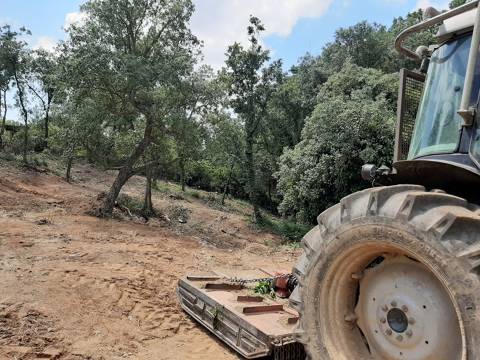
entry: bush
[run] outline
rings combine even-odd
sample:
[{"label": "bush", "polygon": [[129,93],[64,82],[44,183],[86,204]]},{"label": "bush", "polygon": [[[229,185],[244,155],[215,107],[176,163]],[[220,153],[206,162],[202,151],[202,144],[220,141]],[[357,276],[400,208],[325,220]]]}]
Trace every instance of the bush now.
[{"label": "bush", "polygon": [[7,161],[15,161],[16,159],[16,157],[11,153],[0,152],[0,159]]},{"label": "bush", "polygon": [[199,193],[201,192],[196,191],[192,191],[188,193],[194,198],[198,199],[202,199],[204,197]]},{"label": "bush", "polygon": [[32,164],[33,165],[39,167],[48,167],[48,164],[46,160],[38,157],[37,156],[33,156],[30,161]]},{"label": "bush", "polygon": [[143,216],[143,202],[136,198],[130,196],[126,194],[120,194],[117,199],[117,203],[119,208],[123,211],[124,209],[128,209],[132,215],[133,215]]},{"label": "bush", "polygon": [[299,242],[307,232],[311,229],[311,225],[307,225],[289,220],[279,219],[274,219],[264,216],[260,221],[258,225],[266,230],[281,236],[287,240],[295,242]]},{"label": "bush", "polygon": [[393,148],[395,113],[395,96],[391,87],[393,77],[372,69],[364,69],[347,63],[341,73],[332,76],[321,88],[319,95],[319,101],[313,113],[306,121],[302,134],[302,140],[292,149],[287,149],[281,157],[277,174],[279,191],[283,198],[278,210],[284,215],[291,216],[304,223],[312,223],[322,211],[336,203],[343,197],[369,186],[360,177],[361,165],[368,163],[388,166],[393,154]]}]

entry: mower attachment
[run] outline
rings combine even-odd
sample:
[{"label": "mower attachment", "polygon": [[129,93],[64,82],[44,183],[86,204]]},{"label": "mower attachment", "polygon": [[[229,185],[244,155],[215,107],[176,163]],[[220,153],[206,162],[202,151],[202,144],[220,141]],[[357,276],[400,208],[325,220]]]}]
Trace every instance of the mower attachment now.
[{"label": "mower attachment", "polygon": [[296,342],[294,338],[294,332],[298,319],[298,312],[288,307],[288,300],[277,298],[273,299],[268,295],[256,294],[253,289],[254,283],[246,283],[229,281],[228,279],[252,279],[261,278],[271,274],[263,270],[251,270],[233,274],[214,272],[207,274],[191,275],[179,280],[177,292],[182,308],[197,321],[245,358],[250,359],[260,358],[271,355],[274,360],[305,360],[305,353],[302,345]]}]

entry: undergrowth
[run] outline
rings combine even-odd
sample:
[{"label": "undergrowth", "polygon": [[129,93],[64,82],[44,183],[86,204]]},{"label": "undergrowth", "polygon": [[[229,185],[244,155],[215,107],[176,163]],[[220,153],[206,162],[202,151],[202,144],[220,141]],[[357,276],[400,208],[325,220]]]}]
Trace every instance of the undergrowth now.
[{"label": "undergrowth", "polygon": [[291,242],[295,243],[299,243],[305,234],[310,230],[311,226],[285,219],[276,219],[264,214],[260,221],[257,224],[257,226],[264,230],[281,236],[285,239]]}]

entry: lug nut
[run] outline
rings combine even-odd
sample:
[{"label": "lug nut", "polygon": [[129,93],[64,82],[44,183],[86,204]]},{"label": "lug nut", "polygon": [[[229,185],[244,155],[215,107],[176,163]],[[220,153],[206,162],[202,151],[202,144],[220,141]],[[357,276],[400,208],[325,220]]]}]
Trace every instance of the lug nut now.
[{"label": "lug nut", "polygon": [[409,318],[408,319],[408,323],[412,325],[415,324],[415,319],[411,317]]},{"label": "lug nut", "polygon": [[392,335],[392,330],[391,329],[387,329],[385,333],[387,333],[385,334],[389,336]]},{"label": "lug nut", "polygon": [[397,306],[397,302],[396,301],[392,301],[391,304],[392,307],[396,308]]},{"label": "lug nut", "polygon": [[408,307],[405,305],[404,304],[401,308],[403,312],[408,312]]},{"label": "lug nut", "polygon": [[399,341],[403,341],[403,336],[401,335],[399,335],[395,338]]},{"label": "lug nut", "polygon": [[413,333],[412,330],[408,330],[407,329],[406,334],[408,337],[412,337]]},{"label": "lug nut", "polygon": [[381,311],[387,312],[388,310],[388,306],[387,305],[383,305],[381,309],[383,310]]},{"label": "lug nut", "polygon": [[385,318],[381,318],[380,321],[383,325],[384,324],[386,323],[386,319]]}]

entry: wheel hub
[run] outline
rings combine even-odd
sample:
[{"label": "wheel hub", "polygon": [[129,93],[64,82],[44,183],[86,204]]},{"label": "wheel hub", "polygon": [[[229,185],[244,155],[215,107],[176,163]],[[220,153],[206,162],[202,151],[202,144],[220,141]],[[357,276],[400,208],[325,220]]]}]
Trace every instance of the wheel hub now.
[{"label": "wheel hub", "polygon": [[387,312],[387,319],[389,327],[394,331],[398,333],[402,333],[406,331],[408,327],[408,319],[405,313],[400,309],[396,308],[393,308]]},{"label": "wheel hub", "polygon": [[461,351],[461,334],[455,310],[448,294],[434,275],[422,264],[403,256],[386,256],[384,261],[373,267],[365,270],[364,275],[359,282],[359,298],[355,311],[358,325],[366,339],[371,353],[375,356],[382,359],[407,359],[411,360],[434,359],[454,359]]}]

